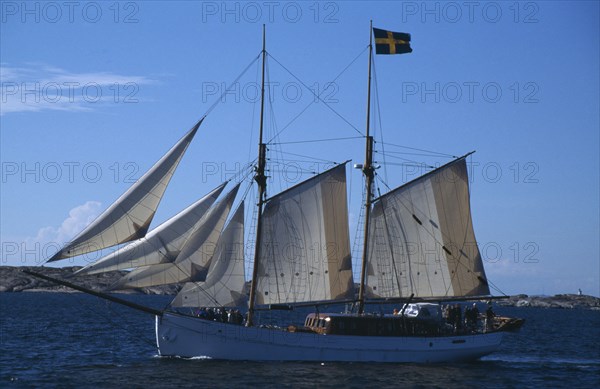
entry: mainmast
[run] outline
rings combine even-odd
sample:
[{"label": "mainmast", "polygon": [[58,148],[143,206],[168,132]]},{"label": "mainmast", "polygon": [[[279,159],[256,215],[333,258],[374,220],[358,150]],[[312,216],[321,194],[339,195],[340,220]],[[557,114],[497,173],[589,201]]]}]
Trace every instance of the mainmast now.
[{"label": "mainmast", "polygon": [[256,287],[258,270],[258,260],[259,256],[262,231],[262,225],[261,218],[266,188],[266,178],[265,174],[266,156],[266,146],[263,142],[264,103],[265,87],[265,69],[266,49],[265,26],[263,23],[263,35],[262,62],[261,97],[259,136],[258,163],[256,169],[256,173],[254,178],[258,186],[258,201],[257,206],[258,208],[256,230],[256,239],[254,259],[249,301],[249,307],[246,326],[252,326],[255,302]]},{"label": "mainmast", "polygon": [[370,111],[371,89],[371,79],[372,47],[372,22],[371,20],[369,32],[370,37],[369,48],[368,79],[367,107],[366,120],[366,138],[365,161],[362,169],[366,182],[365,220],[364,227],[363,251],[361,267],[359,294],[359,302],[358,313],[361,314],[364,312],[365,288],[365,280],[367,263],[368,247],[368,238],[372,191],[372,186],[374,175],[374,169],[372,165],[373,139],[370,135]]}]

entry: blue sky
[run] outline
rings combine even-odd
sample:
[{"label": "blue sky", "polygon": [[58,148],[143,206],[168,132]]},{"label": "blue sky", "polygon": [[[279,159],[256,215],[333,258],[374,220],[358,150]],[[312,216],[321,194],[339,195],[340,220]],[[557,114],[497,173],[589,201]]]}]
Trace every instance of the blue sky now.
[{"label": "blue sky", "polygon": [[[370,18],[376,27],[411,33],[413,54],[375,57],[378,106],[373,115],[375,137],[388,143],[386,165],[378,173],[392,188],[428,169],[405,160],[434,165],[449,160],[392,146],[399,145],[456,155],[478,150],[470,159],[474,227],[490,280],[504,293],[552,294],[578,292],[600,296],[599,123],[599,18],[599,2],[363,2],[94,2],[0,2],[1,117],[0,124],[2,166],[0,220],[3,265],[34,265],[51,255],[56,243],[67,241],[130,186],[206,112],[221,93],[261,51],[261,24],[266,23],[272,103],[267,105],[267,138],[282,130],[279,142],[358,136],[365,123],[367,46]],[[259,107],[254,96],[260,68],[254,62],[236,86],[208,116],[178,169],[152,224],[157,225],[213,188],[255,157]],[[283,151],[333,161],[363,162],[363,140],[350,139],[337,142],[281,145]],[[350,170],[351,235],[353,239],[361,193],[360,171]],[[294,156],[276,153],[273,145],[272,160],[286,156],[288,164],[271,173],[286,176],[290,185],[298,180]],[[321,94],[322,102],[314,103],[286,128],[287,124],[315,99],[299,80]],[[322,171],[326,162],[301,166]],[[275,182],[269,188],[273,195],[279,187]]]}]

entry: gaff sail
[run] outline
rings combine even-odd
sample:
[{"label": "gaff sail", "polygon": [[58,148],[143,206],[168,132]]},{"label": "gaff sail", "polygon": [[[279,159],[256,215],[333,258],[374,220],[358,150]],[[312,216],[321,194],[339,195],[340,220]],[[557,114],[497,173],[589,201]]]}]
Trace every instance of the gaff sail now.
[{"label": "gaff sail", "polygon": [[447,164],[382,196],[374,202],[369,233],[369,248],[367,276],[368,298],[381,298],[407,297],[414,293],[415,297],[444,297],[489,295],[489,290],[480,253],[475,239],[471,215],[468,177],[465,156]]},{"label": "gaff sail", "polygon": [[263,231],[260,246],[256,303],[263,304],[291,303],[339,299],[353,297],[353,285],[350,253],[345,164],[341,164],[277,195],[268,200],[262,215]]}]

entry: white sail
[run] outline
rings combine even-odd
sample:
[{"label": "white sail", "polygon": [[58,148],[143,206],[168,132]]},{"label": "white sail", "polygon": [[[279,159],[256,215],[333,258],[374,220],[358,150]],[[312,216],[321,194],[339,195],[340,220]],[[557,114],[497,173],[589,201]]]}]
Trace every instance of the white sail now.
[{"label": "white sail", "polygon": [[204,281],[225,222],[231,209],[239,187],[239,183],[221,200],[214,205],[199,222],[194,231],[187,240],[173,263],[164,263],[143,267],[132,271],[120,279],[111,289],[115,290],[119,289],[147,287],[191,281]]},{"label": "white sail", "polygon": [[69,243],[47,261],[50,262],[84,254],[141,238],[145,236],[161,199],[174,172],[203,119],[202,119],[183,137],[149,170],[106,210]]},{"label": "white sail", "polygon": [[223,183],[208,194],[154,229],[149,232],[147,236],[123,247],[75,273],[83,275],[101,273],[110,271],[134,268],[162,263],[170,263],[175,261],[185,243],[194,230],[194,228],[217,199],[227,184]]},{"label": "white sail", "polygon": [[245,304],[247,300],[243,293],[245,283],[244,264],[244,206],[242,202],[222,234],[212,261],[205,281],[196,283],[192,282],[186,283],[170,305],[177,307],[198,307],[217,306],[236,307]]},{"label": "white sail", "polygon": [[263,228],[260,246],[257,288],[257,304],[286,303],[339,299],[353,296],[353,287],[349,238],[345,163],[308,180],[268,200],[262,215]]},{"label": "white sail", "polygon": [[367,280],[369,297],[407,297],[414,293],[416,297],[440,297],[486,295],[490,293],[474,234],[471,216],[466,161],[463,157],[394,190],[378,199],[373,206],[369,236],[368,275]]}]

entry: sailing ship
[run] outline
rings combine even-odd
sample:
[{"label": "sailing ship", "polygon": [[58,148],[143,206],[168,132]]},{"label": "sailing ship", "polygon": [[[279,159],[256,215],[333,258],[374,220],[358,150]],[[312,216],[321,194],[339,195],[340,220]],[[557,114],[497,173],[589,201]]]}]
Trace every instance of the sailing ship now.
[{"label": "sailing ship", "polygon": [[[361,167],[365,177],[364,232],[358,292],[356,294],[350,245],[345,161],[269,198],[266,193],[267,144],[263,140],[265,65],[265,35],[263,27],[261,111],[257,162],[253,167],[257,190],[254,255],[251,278],[247,289],[245,270],[244,198],[234,207],[240,183],[222,195],[228,183],[223,183],[167,221],[149,232],[149,227],[166,188],[186,150],[205,118],[200,119],[154,166],[100,216],[48,261],[52,262],[122,244],[116,251],[79,270],[74,276],[121,270],[131,270],[110,289],[114,290],[180,283],[181,289],[168,308],[160,311],[130,303],[108,294],[87,290],[73,283],[32,274],[154,314],[157,347],[161,356],[198,357],[233,360],[412,362],[434,362],[476,359],[497,349],[506,330],[520,327],[522,320],[487,316],[485,321],[477,317],[467,326],[460,320],[448,323],[441,306],[451,301],[491,299],[490,290],[473,230],[466,159],[469,153],[375,198],[373,194],[373,139],[369,131],[371,76],[373,34],[369,44],[369,73],[365,161]],[[302,323],[290,323],[286,326],[260,325],[257,310],[291,310],[297,307],[316,307]],[[378,50],[388,54],[410,52],[410,35],[373,29]],[[341,313],[320,313],[319,306],[351,302],[353,308]],[[368,305],[400,304],[400,312],[385,314],[369,312]],[[247,310],[243,326],[237,309]]]}]

